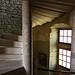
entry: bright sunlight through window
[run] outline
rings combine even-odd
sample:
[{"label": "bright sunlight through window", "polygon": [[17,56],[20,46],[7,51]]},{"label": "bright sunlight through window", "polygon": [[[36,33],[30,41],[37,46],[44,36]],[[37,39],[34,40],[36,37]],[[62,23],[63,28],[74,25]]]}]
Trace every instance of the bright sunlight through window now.
[{"label": "bright sunlight through window", "polygon": [[72,30],[60,30],[60,38],[59,42],[70,43],[71,43],[72,39],[71,41],[72,35]]},{"label": "bright sunlight through window", "polygon": [[71,55],[71,51],[70,50],[60,49],[59,50],[59,65],[67,68],[70,69],[70,63]]}]

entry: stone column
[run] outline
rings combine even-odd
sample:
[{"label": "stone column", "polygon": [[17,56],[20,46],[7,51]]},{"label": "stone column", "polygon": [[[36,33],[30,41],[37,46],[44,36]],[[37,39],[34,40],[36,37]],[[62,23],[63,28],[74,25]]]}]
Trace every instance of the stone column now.
[{"label": "stone column", "polygon": [[31,53],[30,55],[31,51],[31,27],[30,23],[31,25],[30,21],[30,17],[29,4],[29,0],[22,0],[22,29],[23,43],[23,62],[24,60],[23,64],[26,71],[26,74],[29,75],[31,74],[30,69],[31,64],[30,66],[31,61],[31,57],[30,59]]},{"label": "stone column", "polygon": [[71,52],[71,71],[74,72],[75,72],[75,10],[71,13],[70,18],[70,24],[72,28],[72,39]]}]

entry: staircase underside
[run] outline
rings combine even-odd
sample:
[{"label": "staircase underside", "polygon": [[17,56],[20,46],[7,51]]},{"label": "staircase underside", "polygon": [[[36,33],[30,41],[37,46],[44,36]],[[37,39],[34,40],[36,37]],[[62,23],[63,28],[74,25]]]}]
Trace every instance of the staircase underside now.
[{"label": "staircase underside", "polygon": [[3,75],[26,75],[26,73],[24,67],[23,67],[16,69],[12,71],[2,74]]}]

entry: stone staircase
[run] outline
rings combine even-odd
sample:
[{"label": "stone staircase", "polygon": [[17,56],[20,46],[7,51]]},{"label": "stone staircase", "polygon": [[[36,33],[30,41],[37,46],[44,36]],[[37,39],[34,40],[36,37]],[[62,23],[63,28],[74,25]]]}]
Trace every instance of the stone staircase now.
[{"label": "stone staircase", "polygon": [[13,29],[12,34],[6,34],[6,33],[1,35],[3,36],[0,38],[0,75],[7,72],[14,70],[18,68],[23,67],[23,49],[22,36],[22,31],[20,30],[14,30]]}]

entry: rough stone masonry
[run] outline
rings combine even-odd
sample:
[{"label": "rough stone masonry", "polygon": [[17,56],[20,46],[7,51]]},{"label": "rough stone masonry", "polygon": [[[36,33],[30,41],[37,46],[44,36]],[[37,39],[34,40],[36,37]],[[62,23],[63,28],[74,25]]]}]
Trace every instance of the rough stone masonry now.
[{"label": "rough stone masonry", "polygon": [[0,0],[0,35],[3,33],[9,33],[13,30],[11,29],[21,29],[22,27],[21,28],[22,22],[22,0]]}]

